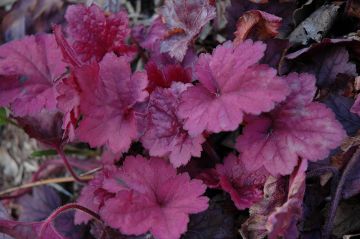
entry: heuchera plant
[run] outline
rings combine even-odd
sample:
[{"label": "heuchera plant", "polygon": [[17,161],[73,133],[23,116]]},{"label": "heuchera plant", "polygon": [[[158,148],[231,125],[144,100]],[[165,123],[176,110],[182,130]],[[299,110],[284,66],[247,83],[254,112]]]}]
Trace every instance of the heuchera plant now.
[{"label": "heuchera plant", "polygon": [[[53,26],[54,33],[29,36],[0,46],[0,106],[9,108],[12,117],[31,137],[56,150],[75,179],[83,181],[71,167],[64,150],[66,145],[84,143],[103,152],[102,167],[83,187],[74,203],[67,204],[54,211],[47,219],[39,222],[15,222],[8,214],[0,215],[0,232],[18,238],[69,238],[60,234],[51,222],[60,214],[67,209],[77,209],[74,219],[75,224],[101,223],[100,231],[110,228],[124,235],[143,235],[149,233],[157,239],[176,239],[186,232],[193,214],[206,213],[212,194],[206,190],[223,190],[238,211],[250,208],[250,216],[242,227],[243,236],[257,226],[257,236],[295,238],[298,233],[296,225],[301,217],[308,161],[317,161],[325,158],[346,138],[346,133],[332,111],[323,104],[314,100],[316,92],[315,76],[305,73],[293,73],[283,76],[263,61],[267,46],[265,42],[246,39],[254,25],[267,30],[257,38],[263,40],[276,36],[282,19],[262,11],[250,11],[239,21],[235,41],[228,40],[205,53],[197,54],[193,46],[201,31],[216,15],[215,2],[205,0],[167,0],[150,26],[134,26],[132,38],[127,12],[107,13],[97,6],[72,5],[67,8],[64,26]],[[231,135],[234,142],[230,146],[229,153],[217,152],[218,145],[214,145],[212,139],[220,135]],[[135,59],[144,55],[142,68],[132,65]],[[201,159],[207,161],[207,166],[194,166]],[[360,103],[356,102],[351,111],[358,113]],[[248,20],[252,17],[257,18],[249,25]]]}]

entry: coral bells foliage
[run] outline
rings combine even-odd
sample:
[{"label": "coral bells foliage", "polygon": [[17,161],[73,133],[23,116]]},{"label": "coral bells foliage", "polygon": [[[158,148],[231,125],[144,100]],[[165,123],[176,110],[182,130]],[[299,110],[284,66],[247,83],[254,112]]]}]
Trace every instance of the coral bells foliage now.
[{"label": "coral bells foliage", "polygon": [[53,86],[54,82],[65,72],[66,65],[61,61],[61,53],[56,43],[54,36],[50,35],[41,34],[36,36],[28,36],[21,40],[14,41],[1,46],[0,51],[0,106],[4,106],[9,107],[14,115],[18,116],[35,115],[43,109],[52,110],[56,109],[56,103],[55,94]]},{"label": "coral bells foliage", "polygon": [[205,141],[204,137],[200,135],[193,137],[189,135],[187,131],[183,127],[183,120],[177,116],[177,110],[181,94],[190,84],[174,83],[171,87],[166,89],[158,88],[151,94],[148,106],[148,124],[147,129],[142,138],[142,142],[145,148],[149,149],[150,156],[168,156],[172,164],[176,167],[186,164],[192,156],[200,157],[202,149],[201,144]]},{"label": "coral bells foliage", "polygon": [[[64,206],[79,209],[75,216],[75,224],[87,224],[95,217],[118,234],[139,235],[149,233],[158,239],[177,239],[187,231],[189,221],[213,212],[207,212],[209,197],[212,203],[228,202],[235,212],[250,208],[250,218],[242,225],[242,231],[273,238],[298,235],[296,225],[302,216],[302,201],[304,196],[307,162],[325,159],[332,150],[340,145],[346,134],[330,109],[315,100],[315,76],[308,74],[290,73],[286,76],[279,76],[274,68],[261,63],[267,46],[252,35],[253,40],[246,40],[249,32],[243,33],[235,42],[227,41],[210,49],[211,43],[200,49],[209,49],[208,53],[195,54],[197,37],[205,25],[215,17],[216,4],[207,0],[166,0],[149,27],[136,26],[131,40],[128,20],[126,12],[106,13],[99,6],[70,5],[66,12],[64,26],[54,26],[54,34],[40,34],[4,44],[0,48],[0,106],[8,108],[15,124],[23,128],[28,134],[44,144],[57,150],[69,171],[76,177],[62,150],[69,142],[74,146],[95,148],[104,155],[100,161],[105,165],[83,188],[76,201],[80,205]],[[30,227],[31,238],[64,238],[51,227],[52,218],[35,224],[18,222],[0,216],[0,234],[24,235],[12,228]],[[276,22],[266,39],[276,35],[281,19],[271,15]],[[230,148],[223,152],[224,138],[234,143],[225,145]],[[352,110],[359,114],[359,99]],[[240,22],[236,33],[249,30],[242,28]],[[129,42],[138,42],[138,48],[134,48]],[[286,175],[291,175],[289,187],[285,186],[288,181]],[[194,217],[189,215],[204,212]],[[206,220],[203,225],[212,225]],[[224,215],[238,214],[225,212]]]},{"label": "coral bells foliage", "polygon": [[262,112],[271,110],[275,105],[275,103],[284,100],[288,92],[288,88],[285,82],[276,77],[276,71],[268,66],[257,64],[262,57],[267,46],[260,42],[253,42],[249,40],[241,44],[235,45],[231,42],[227,42],[217,47],[212,54],[202,54],[199,59],[195,67],[195,74],[200,83],[189,88],[182,94],[182,102],[179,107],[179,116],[186,120],[184,126],[191,135],[197,135],[205,131],[216,133],[223,131],[231,131],[236,129],[242,121],[245,113],[258,114]]},{"label": "coral bells foliage", "polygon": [[[199,180],[191,180],[187,173],[177,174],[174,168],[163,160],[159,158],[152,158],[149,160],[140,156],[131,156],[126,158],[122,167],[113,171],[110,176],[108,172],[99,176],[92,181],[84,188],[79,201],[83,205],[98,211],[106,223],[126,234],[140,235],[150,231],[156,238],[163,239],[179,238],[186,230],[189,219],[189,214],[196,213],[206,210],[208,206],[208,199],[201,195],[205,192],[206,186]],[[88,219],[78,215],[77,222],[83,222]]]},{"label": "coral bells foliage", "polygon": [[130,29],[128,27],[128,20],[126,12],[120,12],[116,14],[107,15],[100,7],[95,4],[89,7],[86,7],[82,5],[73,5],[68,7],[65,18],[68,24],[67,29],[75,50],[80,56],[81,60],[86,61],[93,59],[99,61],[108,52],[114,52],[120,55],[128,54],[134,51],[133,47],[126,44],[126,41],[130,33]]},{"label": "coral bells foliage", "polygon": [[109,52],[99,64],[86,65],[81,68],[76,74],[81,89],[80,98],[80,108],[83,118],[78,127],[76,133],[79,139],[89,143],[92,147],[106,145],[114,152],[123,152],[128,150],[132,141],[137,138],[137,128],[134,109],[136,103],[144,101],[148,94],[145,90],[147,83],[147,77],[145,73],[139,72],[132,74],[130,64],[126,61],[124,57],[117,57],[113,54]]},{"label": "coral bells foliage", "polygon": [[247,121],[243,134],[238,137],[236,147],[241,153],[246,167],[250,170],[255,170],[263,166],[274,175],[278,174],[285,175],[290,174],[296,165],[299,157],[305,159],[312,161],[316,161],[325,158],[331,150],[340,144],[346,135],[340,123],[335,119],[335,115],[323,104],[312,102],[316,90],[315,85],[315,78],[311,75],[294,73],[284,78],[292,91],[285,101],[281,103],[272,111],[258,116],[251,116]]},{"label": "coral bells foliage", "polygon": [[236,157],[234,154],[231,154],[224,159],[224,163],[216,165],[215,170],[207,170],[203,173],[199,175],[199,178],[203,179],[208,186],[212,188],[220,188],[226,192],[230,194],[232,200],[237,208],[241,210],[248,208],[263,198],[263,187],[268,176],[268,172],[263,168],[259,170],[255,171],[249,171],[245,168],[241,158]]}]

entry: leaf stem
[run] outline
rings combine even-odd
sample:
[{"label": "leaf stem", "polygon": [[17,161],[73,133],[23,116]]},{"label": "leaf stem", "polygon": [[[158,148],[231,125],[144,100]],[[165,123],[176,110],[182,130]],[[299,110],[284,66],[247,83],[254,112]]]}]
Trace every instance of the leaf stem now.
[{"label": "leaf stem", "polygon": [[325,239],[329,239],[333,228],[334,220],[336,213],[337,208],[342,197],[342,193],[344,185],[346,181],[347,177],[356,164],[358,160],[360,157],[360,149],[358,148],[351,158],[349,162],[347,164],[344,170],[336,189],[335,194],[332,200],[328,216],[325,224],[323,230],[322,238]]},{"label": "leaf stem", "polygon": [[85,183],[86,181],[83,180],[75,173],[64,152],[60,147],[57,147],[56,150],[62,159],[65,165],[65,166],[72,176],[76,181],[81,183]]}]

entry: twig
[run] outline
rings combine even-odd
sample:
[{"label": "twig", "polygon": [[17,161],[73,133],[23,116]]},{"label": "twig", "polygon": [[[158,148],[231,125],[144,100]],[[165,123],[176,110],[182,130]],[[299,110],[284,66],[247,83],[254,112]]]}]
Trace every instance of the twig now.
[{"label": "twig", "polygon": [[337,208],[342,197],[342,191],[348,175],[353,169],[357,162],[360,157],[360,149],[358,148],[351,158],[347,165],[346,166],[341,177],[334,196],[332,200],[328,216],[325,224],[323,230],[322,238],[325,239],[331,238],[330,237],[333,227],[333,223],[336,213]]},{"label": "twig", "polygon": [[[60,178],[54,178],[42,180],[25,184],[16,187],[10,188],[0,192],[0,200],[2,196],[19,190],[35,187],[49,184],[54,183],[61,183],[72,182],[76,181],[75,178],[71,177],[64,177]],[[88,181],[92,179],[94,177],[90,175],[86,175],[88,176],[80,176],[81,180],[84,181]]]}]

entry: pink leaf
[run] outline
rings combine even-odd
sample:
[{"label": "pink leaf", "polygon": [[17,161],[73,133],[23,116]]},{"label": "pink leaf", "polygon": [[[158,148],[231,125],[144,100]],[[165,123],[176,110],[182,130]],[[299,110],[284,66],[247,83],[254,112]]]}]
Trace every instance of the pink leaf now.
[{"label": "pink leaf", "polygon": [[279,174],[284,175],[290,174],[296,165],[299,157],[312,161],[316,161],[324,158],[329,154],[330,150],[340,145],[346,134],[341,125],[335,118],[335,116],[330,109],[319,103],[312,102],[312,98],[315,92],[315,79],[312,75],[306,74],[300,74],[293,73],[285,78],[292,92],[284,103],[278,105],[272,112],[256,117],[250,117],[247,126],[245,127],[243,135],[239,136],[236,147],[242,154],[246,168],[249,170],[255,170],[263,166],[273,175]]},{"label": "pink leaf", "polygon": [[97,64],[90,65],[86,65],[77,71],[76,76],[82,91],[80,95],[80,110],[83,115],[83,119],[76,130],[77,137],[81,140],[87,142],[93,147],[101,146],[106,144],[114,153],[127,151],[132,141],[137,138],[137,126],[135,118],[134,105],[138,102],[144,101],[147,96],[145,89],[147,85],[147,78],[145,74],[141,72],[131,73],[131,69],[129,64],[123,57],[119,58],[112,54],[107,54],[98,66]]},{"label": "pink leaf", "polygon": [[210,5],[208,0],[167,0],[164,6],[159,10],[167,27],[168,31],[164,39],[161,44],[161,52],[168,52],[170,56],[181,62],[186,54],[188,47],[196,36],[199,34],[203,26],[216,16],[216,8]]},{"label": "pink leaf", "polygon": [[67,9],[65,16],[68,23],[68,29],[69,34],[73,40],[73,46],[76,52],[81,55],[84,62],[93,59],[100,61],[105,54],[109,52],[114,52],[120,55],[131,55],[135,51],[134,47],[126,44],[125,41],[128,37],[130,33],[130,29],[128,27],[128,18],[126,12],[119,12],[116,14],[106,15],[100,7],[94,4],[89,7],[78,4],[80,5],[70,5]]},{"label": "pink leaf", "polygon": [[161,156],[159,157],[167,156],[174,167],[178,167],[187,163],[192,156],[200,157],[202,149],[201,145],[205,140],[203,136],[201,135],[195,137],[191,137],[186,130],[183,129],[183,120],[179,119],[176,113],[179,101],[179,95],[185,90],[187,86],[181,83],[174,83],[171,88],[167,89],[157,88],[155,90],[151,95],[148,107],[148,115],[147,120],[149,121],[146,132],[142,138],[142,142],[145,148],[149,149],[149,154],[152,156]]},{"label": "pink leaf", "polygon": [[61,53],[56,44],[55,38],[51,35],[38,35],[27,37],[21,40],[13,41],[3,45],[0,48],[0,106],[10,106],[13,113],[17,116],[34,115],[44,109],[56,109],[56,102],[53,88],[53,84],[65,71],[65,65],[61,60]]},{"label": "pink leaf", "polygon": [[220,187],[225,191],[229,193],[236,207],[241,210],[251,207],[255,203],[261,200],[263,196],[262,189],[265,183],[268,173],[263,168],[255,172],[250,172],[246,170],[241,159],[232,154],[231,154],[224,159],[224,164],[218,164],[216,167],[216,171],[218,172],[220,180]]},{"label": "pink leaf", "polygon": [[275,103],[284,100],[288,93],[288,89],[286,83],[276,77],[276,71],[264,65],[257,64],[264,54],[265,49],[265,45],[259,42],[253,43],[250,39],[235,47],[231,42],[227,42],[214,50],[212,55],[206,54],[201,55],[195,67],[195,72],[201,84],[199,84],[186,90],[182,96],[183,101],[180,105],[178,115],[185,119],[185,123],[184,128],[188,130],[191,135],[197,135],[201,133],[205,130],[216,133],[223,131],[231,131],[236,129],[242,121],[244,113],[258,114],[262,112],[271,110],[275,105]]},{"label": "pink leaf", "polygon": [[127,157],[122,168],[114,176],[115,179],[108,185],[110,186],[117,182],[120,186],[117,190],[124,188],[118,192],[115,197],[106,201],[104,207],[101,209],[100,214],[105,222],[109,224],[111,227],[119,229],[122,233],[139,235],[149,231],[153,234],[155,238],[164,239],[175,239],[180,237],[186,230],[189,219],[189,214],[198,213],[205,210],[208,206],[208,199],[202,195],[205,191],[206,187],[198,180],[191,180],[187,173],[183,174],[177,175],[174,168],[161,159],[155,158],[148,160],[140,156],[135,157]]}]

